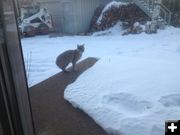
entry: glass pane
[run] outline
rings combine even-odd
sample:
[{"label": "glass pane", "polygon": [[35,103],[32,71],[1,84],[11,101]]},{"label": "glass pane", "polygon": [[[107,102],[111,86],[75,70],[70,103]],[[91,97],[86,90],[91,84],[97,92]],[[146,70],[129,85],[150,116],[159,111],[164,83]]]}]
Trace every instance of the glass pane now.
[{"label": "glass pane", "polygon": [[[104,0],[64,0],[48,1],[37,0],[37,3],[33,2],[25,3],[19,0],[19,8],[21,12],[20,17],[19,30],[22,36],[21,40],[27,77],[34,117],[36,130],[38,134],[42,134],[47,133],[52,134],[75,135],[79,134],[104,135],[108,133],[113,134],[125,134],[132,135],[136,133],[140,135],[145,134],[164,134],[164,124],[166,119],[176,119],[180,118],[179,104],[180,88],[179,82],[180,78],[180,74],[179,70],[180,66],[180,48],[179,44],[180,40],[180,29],[172,27],[168,25],[171,20],[171,13],[161,3],[157,4],[157,0],[134,0],[134,3],[124,3],[125,0],[120,1]],[[40,9],[33,12],[33,8]],[[178,17],[175,16],[179,25]],[[126,131],[124,127],[128,128]]]}]

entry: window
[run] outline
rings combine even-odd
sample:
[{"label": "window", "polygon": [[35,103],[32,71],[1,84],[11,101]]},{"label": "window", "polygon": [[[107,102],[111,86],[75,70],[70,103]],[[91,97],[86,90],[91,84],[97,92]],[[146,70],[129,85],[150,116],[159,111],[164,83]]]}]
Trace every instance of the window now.
[{"label": "window", "polygon": [[41,23],[42,21],[38,18],[36,18],[32,20],[31,19],[30,23]]}]

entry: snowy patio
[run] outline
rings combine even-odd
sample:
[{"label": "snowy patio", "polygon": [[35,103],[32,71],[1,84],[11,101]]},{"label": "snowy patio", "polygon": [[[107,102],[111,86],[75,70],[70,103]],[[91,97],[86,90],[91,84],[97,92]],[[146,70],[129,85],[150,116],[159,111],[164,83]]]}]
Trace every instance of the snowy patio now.
[{"label": "snowy patio", "polygon": [[22,39],[22,44],[25,60],[26,67],[28,72],[28,78],[29,86],[33,86],[61,71],[55,66],[55,60],[58,54],[66,50],[76,48],[76,44],[85,43],[85,52],[83,55],[83,59],[90,57],[96,57],[100,59],[93,67],[84,73],[72,84],[67,87],[64,97],[68,101],[74,106],[81,109],[91,117],[105,130],[109,133],[115,135],[123,134],[121,135],[133,135],[137,134],[142,135],[164,135],[164,124],[165,120],[172,120],[180,118],[180,86],[179,82],[180,78],[180,29],[169,27],[162,31],[160,29],[157,34],[148,35],[144,33],[137,35],[120,36],[122,33],[121,28],[118,24],[110,29],[105,31],[96,33],[91,36],[70,36],[49,38],[48,36],[38,36],[31,38],[26,38]]}]

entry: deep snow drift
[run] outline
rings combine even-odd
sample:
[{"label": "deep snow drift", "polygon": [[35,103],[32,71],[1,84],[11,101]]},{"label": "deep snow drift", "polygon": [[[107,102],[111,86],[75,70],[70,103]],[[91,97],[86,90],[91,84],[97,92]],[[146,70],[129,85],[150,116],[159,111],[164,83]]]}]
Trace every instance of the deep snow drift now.
[{"label": "deep snow drift", "polygon": [[144,33],[137,35],[120,36],[122,32],[119,23],[111,29],[101,32],[96,33],[91,36],[70,36],[51,38],[47,36],[39,36],[31,38],[22,39],[23,50],[25,59],[25,64],[30,65],[28,69],[29,75],[29,85],[31,86],[61,71],[55,64],[55,60],[58,55],[65,50],[76,48],[76,44],[85,43],[85,53],[83,54],[83,58],[90,57],[98,57],[100,59],[94,66],[79,77],[76,82],[67,87],[65,94],[65,99],[69,101],[73,106],[81,109],[94,119],[99,125],[103,127],[106,131],[115,135],[121,133],[124,135],[164,135],[164,121],[169,119],[172,120],[180,118],[180,86],[179,82],[180,78],[180,29],[170,27],[163,31],[159,30],[157,34],[148,35]]}]

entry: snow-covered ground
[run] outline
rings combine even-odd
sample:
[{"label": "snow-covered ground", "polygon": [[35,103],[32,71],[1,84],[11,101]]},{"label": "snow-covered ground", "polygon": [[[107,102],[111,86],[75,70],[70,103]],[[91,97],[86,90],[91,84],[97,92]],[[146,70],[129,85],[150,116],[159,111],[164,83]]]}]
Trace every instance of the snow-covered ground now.
[{"label": "snow-covered ground", "polygon": [[81,109],[94,119],[94,120],[108,132],[114,135],[122,134],[123,135],[164,135],[164,124],[165,120],[172,120],[180,118],[180,65],[180,29],[170,27],[165,30],[159,30],[157,34],[148,35],[144,33],[136,35],[121,36],[122,31],[118,24],[111,29],[101,32],[96,33],[91,36],[70,36],[51,38],[47,36],[39,36],[31,38],[26,38],[22,39],[23,50],[25,59],[25,63],[31,63],[29,65],[29,85],[31,86],[55,74],[60,71],[55,64],[55,60],[58,54],[64,51],[64,50],[76,48],[76,44],[85,43],[85,52],[83,55],[83,59],[89,57],[98,57],[100,59],[94,66],[79,77],[76,82],[68,86],[64,96],[73,106]]},{"label": "snow-covered ground", "polygon": [[138,57],[116,56],[108,56],[102,58],[96,65],[80,77],[75,83],[71,85],[66,89],[64,97],[75,107],[80,108],[90,116],[109,133],[113,135],[120,135],[121,132],[124,135],[164,135],[164,124],[165,120],[178,120],[180,117],[180,83],[179,85],[180,77],[180,63],[163,60],[142,58]]}]

